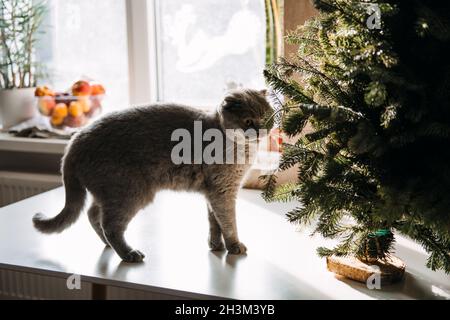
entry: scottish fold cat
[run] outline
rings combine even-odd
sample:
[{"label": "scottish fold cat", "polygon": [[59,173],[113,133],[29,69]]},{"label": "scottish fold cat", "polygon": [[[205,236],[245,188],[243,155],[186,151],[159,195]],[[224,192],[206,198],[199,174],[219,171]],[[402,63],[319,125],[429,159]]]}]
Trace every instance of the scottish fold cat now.
[{"label": "scottish fold cat", "polygon": [[[174,161],[173,149],[181,142],[173,139],[173,132],[180,129],[194,136],[195,132],[194,124],[201,124],[202,133],[212,129],[223,134],[224,140],[228,139],[225,129],[238,129],[246,132],[252,129],[257,130],[263,127],[265,116],[272,110],[265,97],[265,92],[247,89],[230,92],[214,112],[203,111],[197,108],[175,104],[158,104],[133,108],[106,115],[74,135],[67,148],[62,163],[62,171],[66,197],[65,206],[57,216],[48,218],[38,212],[33,218],[34,226],[43,233],[52,233],[61,232],[77,220],[83,208],[88,190],[92,195],[94,200],[87,212],[91,225],[105,245],[111,246],[125,262],[140,262],[145,257],[143,253],[129,246],[123,236],[128,224],[138,211],[151,203],[158,191],[163,189],[184,190],[202,193],[206,197],[209,223],[209,247],[213,250],[227,249],[230,254],[242,254],[246,252],[246,246],[239,240],[236,222],[236,197],[244,175],[251,165],[251,155],[245,163],[194,163],[195,158],[189,163]],[[213,152],[223,151],[224,155],[230,151],[230,144],[223,142],[220,149]],[[189,142],[193,150],[198,147],[193,140]],[[202,150],[207,146],[208,142],[202,141],[201,146]],[[247,157],[250,150],[246,144],[245,150]],[[234,142],[231,147],[235,148],[238,144]]]}]

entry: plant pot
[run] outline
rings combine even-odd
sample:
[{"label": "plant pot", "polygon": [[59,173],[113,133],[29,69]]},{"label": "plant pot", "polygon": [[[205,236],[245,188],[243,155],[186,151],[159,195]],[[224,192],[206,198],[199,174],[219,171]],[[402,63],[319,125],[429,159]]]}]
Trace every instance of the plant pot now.
[{"label": "plant pot", "polygon": [[367,284],[375,275],[379,276],[380,283],[384,285],[388,285],[402,280],[404,276],[406,265],[402,260],[394,256],[390,256],[385,259],[374,260],[374,261],[361,260],[353,256],[341,257],[331,256],[326,259],[328,270],[343,277]]},{"label": "plant pot", "polygon": [[36,112],[34,96],[35,88],[22,88],[18,89],[6,89],[0,90],[0,112],[1,122],[3,126],[3,129],[8,129],[17,124],[33,117],[36,115]]},{"label": "plant pot", "polygon": [[351,256],[341,257],[333,256],[327,257],[327,266],[328,270],[344,277],[368,284],[368,281],[373,281],[377,276],[380,284],[389,284],[394,283],[403,279],[406,266],[402,260],[388,253],[391,246],[394,240],[394,236],[390,228],[383,228],[369,234],[364,243],[358,256]]}]

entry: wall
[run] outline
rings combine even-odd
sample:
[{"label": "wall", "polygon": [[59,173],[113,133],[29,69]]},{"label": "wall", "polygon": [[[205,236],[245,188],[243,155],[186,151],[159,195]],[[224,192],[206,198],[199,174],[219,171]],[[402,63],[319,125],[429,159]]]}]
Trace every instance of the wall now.
[{"label": "wall", "polygon": [[[298,26],[303,24],[307,20],[313,16],[317,14],[317,12],[313,5],[312,0],[284,0],[284,24],[283,26],[285,34],[290,31],[295,30]],[[285,43],[284,48],[285,52],[284,56],[288,57],[294,53],[297,47]]]}]

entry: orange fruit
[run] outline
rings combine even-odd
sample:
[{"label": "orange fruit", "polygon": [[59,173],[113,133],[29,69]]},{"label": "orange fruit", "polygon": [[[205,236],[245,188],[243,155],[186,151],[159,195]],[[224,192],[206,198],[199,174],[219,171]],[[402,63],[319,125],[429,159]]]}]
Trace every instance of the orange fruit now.
[{"label": "orange fruit", "polygon": [[87,96],[91,94],[91,87],[89,83],[89,82],[82,80],[78,81],[72,86],[72,94],[75,96]]},{"label": "orange fruit", "polygon": [[39,110],[42,114],[47,116],[51,115],[54,107],[55,107],[56,103],[55,104],[55,99],[51,97],[40,97],[38,100],[38,104]]},{"label": "orange fruit", "polygon": [[91,94],[94,95],[100,95],[105,94],[105,90],[103,86],[101,84],[94,82],[92,82],[90,83],[91,87]]},{"label": "orange fruit", "polygon": [[89,97],[78,97],[78,102],[81,104],[83,112],[86,113],[88,113],[90,111],[91,107],[91,101]]},{"label": "orange fruit", "polygon": [[83,106],[80,102],[76,101],[72,101],[74,102],[71,102],[68,110],[69,114],[74,117],[78,117],[82,115],[83,113]]},{"label": "orange fruit", "polygon": [[45,88],[43,87],[37,87],[35,90],[35,96],[40,97],[44,96],[45,94]]},{"label": "orange fruit", "polygon": [[64,117],[61,117],[53,115],[51,118],[51,121],[52,125],[57,126],[62,125],[62,124],[64,121]]},{"label": "orange fruit", "polygon": [[66,104],[62,103],[58,103],[54,108],[53,112],[53,116],[57,118],[65,118],[68,114],[68,109]]},{"label": "orange fruit", "polygon": [[42,87],[37,87],[35,91],[35,96],[39,97],[48,96],[55,96],[55,92],[50,89],[49,87],[45,86],[40,86]]}]

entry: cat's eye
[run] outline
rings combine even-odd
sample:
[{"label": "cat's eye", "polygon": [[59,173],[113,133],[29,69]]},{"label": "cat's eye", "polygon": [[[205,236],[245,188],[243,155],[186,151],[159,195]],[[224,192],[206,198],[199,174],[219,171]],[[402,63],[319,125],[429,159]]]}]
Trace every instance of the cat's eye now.
[{"label": "cat's eye", "polygon": [[246,126],[249,127],[253,127],[254,125],[254,124],[253,120],[249,119],[246,119],[245,122]]}]

